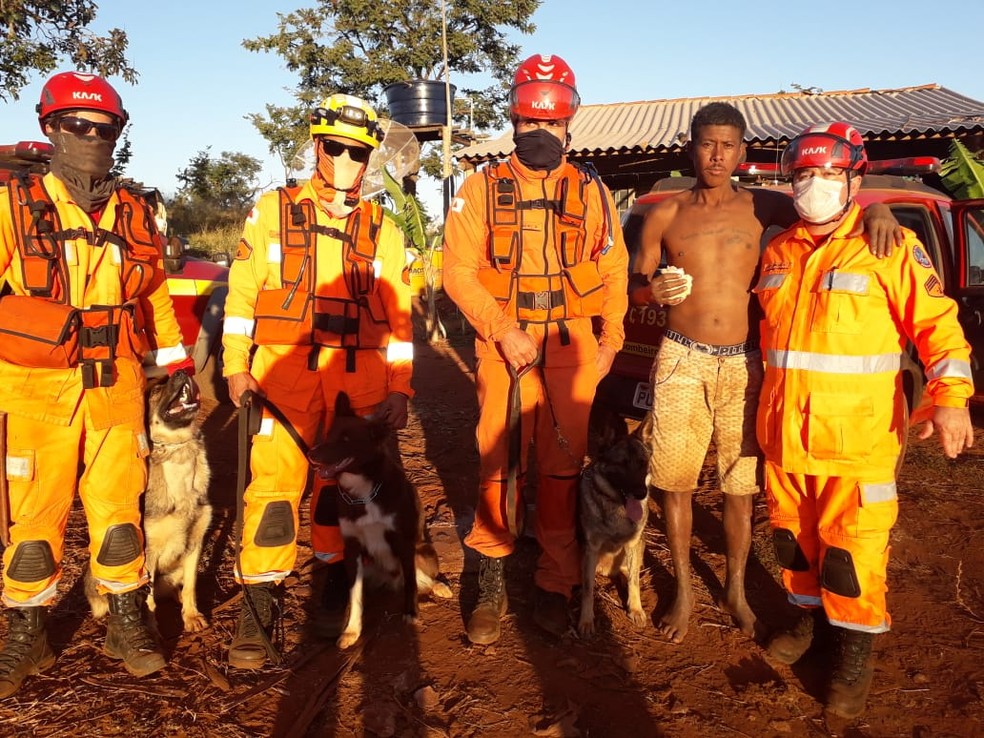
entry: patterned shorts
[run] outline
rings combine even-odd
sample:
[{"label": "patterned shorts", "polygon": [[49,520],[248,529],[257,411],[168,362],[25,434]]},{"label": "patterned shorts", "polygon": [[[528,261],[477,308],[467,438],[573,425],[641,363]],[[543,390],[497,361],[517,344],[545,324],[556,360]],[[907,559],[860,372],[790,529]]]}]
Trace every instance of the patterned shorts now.
[{"label": "patterned shorts", "polygon": [[717,467],[720,487],[725,494],[746,495],[758,492],[760,452],[756,439],[755,422],[759,394],[763,377],[763,365],[760,351],[756,349],[742,354],[721,356],[705,353],[716,348],[700,343],[691,348],[664,336],[654,362],[651,379],[653,390],[651,484],[666,491],[683,492],[694,490],[710,443],[713,439],[717,454]]}]

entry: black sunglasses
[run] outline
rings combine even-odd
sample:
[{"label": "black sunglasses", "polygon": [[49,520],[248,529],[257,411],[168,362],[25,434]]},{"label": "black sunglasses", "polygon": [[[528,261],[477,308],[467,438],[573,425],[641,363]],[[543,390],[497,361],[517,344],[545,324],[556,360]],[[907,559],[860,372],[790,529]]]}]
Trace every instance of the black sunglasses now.
[{"label": "black sunglasses", "polygon": [[54,125],[62,131],[79,136],[88,135],[93,129],[98,137],[105,141],[112,142],[117,140],[121,132],[118,123],[100,123],[73,116],[64,116],[54,120]]},{"label": "black sunglasses", "polygon": [[366,163],[371,156],[372,150],[368,147],[356,145],[350,145],[331,139],[322,139],[322,147],[325,153],[330,156],[335,157],[341,156],[343,152],[347,151],[352,160],[359,163]]}]

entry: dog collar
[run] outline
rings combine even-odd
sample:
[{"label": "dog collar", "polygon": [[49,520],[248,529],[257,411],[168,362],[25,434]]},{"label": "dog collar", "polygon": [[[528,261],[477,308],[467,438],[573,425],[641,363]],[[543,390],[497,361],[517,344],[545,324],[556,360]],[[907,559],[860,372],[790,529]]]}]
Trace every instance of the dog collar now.
[{"label": "dog collar", "polygon": [[369,495],[365,498],[353,497],[349,496],[342,487],[338,484],[338,492],[346,504],[353,505],[365,505],[374,500],[381,488],[381,482],[377,482],[372,489]]}]

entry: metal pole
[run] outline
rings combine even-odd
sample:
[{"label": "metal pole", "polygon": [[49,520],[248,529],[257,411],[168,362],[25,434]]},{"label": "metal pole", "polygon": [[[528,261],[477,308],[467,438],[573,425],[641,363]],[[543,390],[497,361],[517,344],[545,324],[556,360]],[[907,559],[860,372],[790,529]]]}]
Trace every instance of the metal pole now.
[{"label": "metal pole", "polygon": [[447,17],[446,0],[442,0],[441,4],[442,14],[442,49],[444,68],[446,115],[446,120],[442,132],[442,169],[445,213],[449,211],[452,194],[451,139],[453,121],[451,103],[450,75],[447,44]]}]

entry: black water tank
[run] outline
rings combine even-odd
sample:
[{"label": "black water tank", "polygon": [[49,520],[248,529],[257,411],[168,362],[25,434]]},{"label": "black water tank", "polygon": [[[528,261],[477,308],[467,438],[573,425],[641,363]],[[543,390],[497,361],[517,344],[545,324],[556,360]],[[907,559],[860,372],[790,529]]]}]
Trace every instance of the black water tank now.
[{"label": "black water tank", "polygon": [[[411,128],[427,126],[447,125],[447,111],[445,93],[445,82],[438,80],[412,80],[389,85],[383,89],[389,110],[389,117],[396,122]],[[455,86],[450,84],[451,101],[453,102]]]}]

